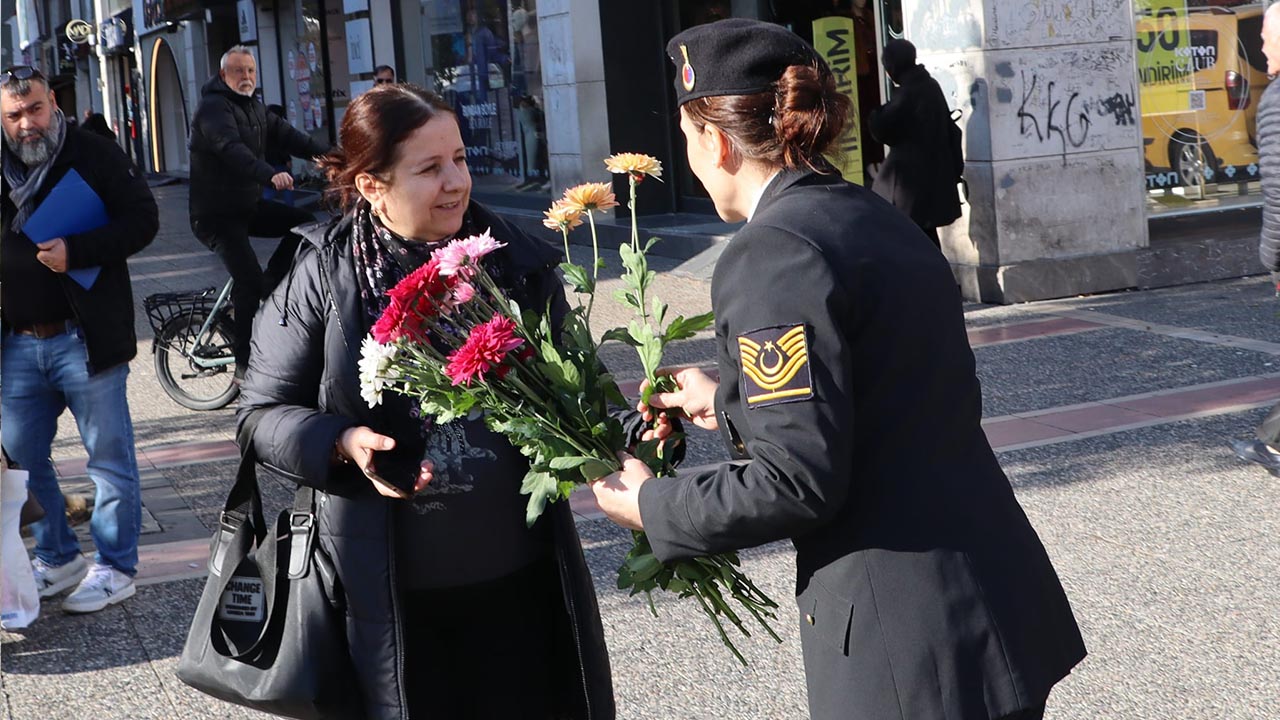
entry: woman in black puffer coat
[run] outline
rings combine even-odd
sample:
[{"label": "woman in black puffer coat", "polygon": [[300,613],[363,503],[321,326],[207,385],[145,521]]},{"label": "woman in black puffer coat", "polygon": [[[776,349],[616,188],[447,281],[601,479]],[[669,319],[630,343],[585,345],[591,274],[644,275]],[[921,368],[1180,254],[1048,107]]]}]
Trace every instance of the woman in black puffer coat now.
[{"label": "woman in black puffer coat", "polygon": [[[317,488],[321,548],[333,557],[346,606],[347,632],[355,673],[350,687],[361,696],[367,718],[551,718],[611,720],[615,714],[608,658],[594,590],[567,503],[552,504],[532,529],[524,527],[524,497],[517,492],[528,464],[518,450],[475,418],[437,426],[406,398],[389,392],[372,409],[360,393],[358,361],[361,343],[386,303],[385,291],[427,259],[441,242],[489,230],[505,246],[485,257],[483,269],[522,306],[567,311],[555,248],[526,236],[469,199],[471,182],[456,118],[449,107],[419,87],[388,84],[365,93],[351,104],[342,123],[341,147],[322,159],[333,189],[347,211],[341,219],[309,228],[290,277],[265,302],[256,318],[251,359],[241,394],[240,422],[257,415],[253,444],[261,461],[297,482]],[[410,499],[400,499],[361,472],[362,468],[420,491]]]}]

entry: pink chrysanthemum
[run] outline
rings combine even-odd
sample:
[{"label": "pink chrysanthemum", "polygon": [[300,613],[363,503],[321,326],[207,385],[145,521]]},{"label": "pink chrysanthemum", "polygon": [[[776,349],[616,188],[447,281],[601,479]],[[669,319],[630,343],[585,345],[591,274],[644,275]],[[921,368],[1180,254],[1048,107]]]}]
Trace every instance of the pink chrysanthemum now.
[{"label": "pink chrysanthemum", "polygon": [[435,251],[432,256],[434,260],[438,260],[441,275],[448,276],[459,274],[469,277],[470,272],[468,268],[479,263],[483,257],[497,249],[506,245],[491,238],[490,231],[487,230],[481,234],[451,241],[446,246]]},{"label": "pink chrysanthemum", "polygon": [[473,380],[485,380],[485,374],[496,368],[495,373],[500,380],[511,369],[503,364],[507,354],[524,344],[524,340],[516,335],[515,323],[503,315],[495,315],[491,320],[473,328],[462,346],[449,355],[445,373],[454,385],[470,385]]}]

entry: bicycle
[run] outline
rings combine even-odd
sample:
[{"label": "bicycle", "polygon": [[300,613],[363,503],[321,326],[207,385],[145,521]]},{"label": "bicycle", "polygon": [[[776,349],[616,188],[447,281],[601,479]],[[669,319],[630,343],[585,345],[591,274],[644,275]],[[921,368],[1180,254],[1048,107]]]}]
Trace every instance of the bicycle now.
[{"label": "bicycle", "polygon": [[144,299],[144,307],[154,333],[152,350],[157,378],[166,394],[183,407],[195,410],[213,410],[227,407],[238,395],[241,387],[235,382],[234,327],[230,297],[233,281],[229,278],[221,290],[211,287],[196,291],[153,294]]}]

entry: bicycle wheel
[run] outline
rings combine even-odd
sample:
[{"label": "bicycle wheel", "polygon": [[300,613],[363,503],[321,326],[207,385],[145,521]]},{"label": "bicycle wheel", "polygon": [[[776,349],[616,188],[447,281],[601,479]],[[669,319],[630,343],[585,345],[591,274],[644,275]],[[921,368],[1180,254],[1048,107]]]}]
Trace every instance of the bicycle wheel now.
[{"label": "bicycle wheel", "polygon": [[166,322],[157,336],[154,352],[156,374],[162,388],[178,404],[193,410],[211,410],[223,408],[232,402],[239,394],[239,387],[234,381],[235,363],[204,369],[192,361],[192,357],[211,359],[233,356],[233,332],[229,319],[224,316],[216,319],[201,343],[197,344],[197,337],[208,315],[207,311],[197,310],[191,313],[178,315]]}]

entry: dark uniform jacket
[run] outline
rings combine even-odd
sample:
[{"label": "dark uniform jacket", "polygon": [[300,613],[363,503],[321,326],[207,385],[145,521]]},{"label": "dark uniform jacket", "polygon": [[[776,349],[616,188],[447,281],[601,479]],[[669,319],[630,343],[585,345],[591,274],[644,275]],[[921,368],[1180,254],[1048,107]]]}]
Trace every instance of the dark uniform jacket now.
[{"label": "dark uniform jacket", "polygon": [[1260,159],[1261,175],[1261,187],[1264,203],[1262,211],[1262,223],[1259,253],[1262,264],[1273,272],[1280,271],[1280,85],[1274,90],[1268,85],[1259,103],[1257,115],[1257,145]]},{"label": "dark uniform jacket", "polygon": [[189,144],[191,156],[189,206],[190,216],[194,218],[248,214],[254,210],[263,190],[277,172],[265,159],[265,148],[272,147],[299,158],[309,158],[325,153],[327,148],[279,117],[266,112],[265,105],[256,99],[238,94],[216,75],[202,88],[202,98],[192,120]]},{"label": "dark uniform jacket", "polygon": [[961,214],[954,161],[949,143],[950,110],[938,84],[922,65],[914,65],[895,79],[899,84],[888,103],[872,112],[870,119],[872,136],[890,148],[873,183],[874,190],[922,227],[942,227],[954,222]]},{"label": "dark uniform jacket", "polygon": [[[33,202],[37,208],[69,170],[74,168],[104,204],[110,222],[100,228],[66,237],[69,268],[101,267],[101,272],[88,290],[63,273],[57,276],[68,300],[86,346],[90,375],[131,360],[136,354],[133,297],[127,259],[150,244],[159,228],[158,207],[146,182],[117,144],[97,135],[68,126],[63,146]],[[10,233],[8,220],[17,214],[6,182],[3,191],[3,212],[5,219],[4,255],[5,272],[51,272],[35,260],[36,246],[23,235]]]},{"label": "dark uniform jacket", "polygon": [[812,717],[826,719],[923,720],[993,718],[1038,705],[1086,652],[1056,572],[1013,494],[981,427],[981,395],[956,287],[947,262],[915,226],[871,192],[830,175],[783,171],[767,188],[751,221],[731,241],[716,265],[712,288],[720,379],[715,405],[723,438],[747,462],[645,483],[639,496],[643,524],[657,556],[663,560],[714,553],[792,538],[797,552],[797,592]]},{"label": "dark uniform jacket", "polygon": [[[360,396],[357,365],[366,322],[352,259],[349,215],[326,225],[309,225],[292,275],[277,287],[256,316],[251,363],[242,390],[239,420],[260,415],[253,442],[261,462],[299,483],[321,490],[318,513],[321,542],[334,561],[348,605],[348,640],[368,718],[407,718],[404,684],[415,680],[404,676],[402,614],[414,609],[401,607],[396,583],[393,502],[377,493],[354,465],[333,465],[332,450],[341,431],[362,424],[378,430],[388,427],[383,406],[371,409]],[[564,684],[557,692],[576,708],[574,720],[612,720],[615,715],[610,669],[596,597],[567,502],[551,505],[540,522],[550,522],[569,623],[556,664]],[[486,227],[509,246],[493,256],[501,263],[504,284],[518,289],[517,299],[523,307],[545,307],[550,299],[567,308],[555,267],[561,259],[551,246],[540,244],[472,202],[470,211],[477,227]],[[460,618],[460,622],[483,622],[485,618]],[[494,679],[495,691],[501,691],[501,679]],[[431,652],[431,648],[412,648],[416,652]]]}]

